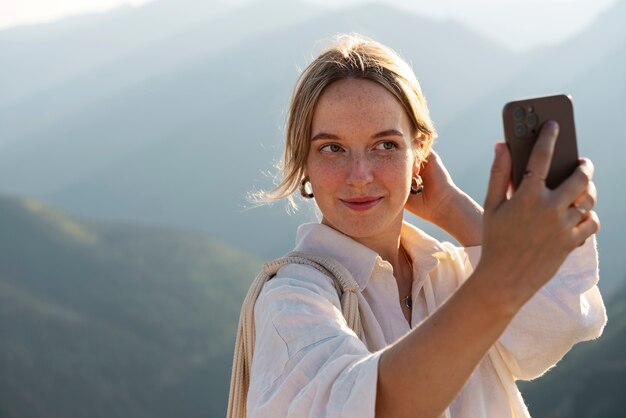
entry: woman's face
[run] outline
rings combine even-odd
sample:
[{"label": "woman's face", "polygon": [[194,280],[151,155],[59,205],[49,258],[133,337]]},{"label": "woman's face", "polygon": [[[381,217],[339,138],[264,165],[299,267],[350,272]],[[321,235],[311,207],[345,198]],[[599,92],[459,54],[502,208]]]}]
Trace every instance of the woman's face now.
[{"label": "woman's face", "polygon": [[363,79],[344,79],[333,83],[324,90],[314,110],[311,133],[312,137],[306,168],[306,174],[310,180],[317,204],[323,215],[322,222],[361,242],[382,241],[397,238],[402,224],[403,210],[409,194],[412,175],[417,172],[411,139],[412,125],[402,106],[393,95],[378,83]]}]

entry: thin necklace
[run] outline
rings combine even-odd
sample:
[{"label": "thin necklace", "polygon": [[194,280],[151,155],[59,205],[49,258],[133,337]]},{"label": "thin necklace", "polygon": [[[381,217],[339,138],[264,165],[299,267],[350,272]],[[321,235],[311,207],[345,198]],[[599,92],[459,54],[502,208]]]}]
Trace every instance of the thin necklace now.
[{"label": "thin necklace", "polygon": [[[404,304],[409,310],[412,310],[412,298],[411,294],[409,294],[404,297],[401,300]],[[401,249],[405,259],[412,272],[412,264],[408,256],[404,247],[405,246],[401,246]]]}]

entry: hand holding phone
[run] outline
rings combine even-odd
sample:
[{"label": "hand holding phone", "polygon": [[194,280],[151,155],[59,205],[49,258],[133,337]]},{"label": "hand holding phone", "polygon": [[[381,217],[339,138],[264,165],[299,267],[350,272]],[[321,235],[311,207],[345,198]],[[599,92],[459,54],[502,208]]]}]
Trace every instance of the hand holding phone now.
[{"label": "hand holding phone", "polygon": [[[509,153],[501,142],[496,144],[495,155],[484,205],[481,259],[475,271],[490,271],[485,277],[496,277],[492,283],[505,293],[513,296],[512,306],[522,306],[553,277],[569,254],[599,230],[600,225],[597,213],[593,210],[596,202],[596,190],[592,180],[594,172],[592,161],[585,159],[578,159],[571,106],[571,100],[565,96],[554,101],[550,98],[538,98],[512,102],[504,108],[504,119]],[[509,197],[508,190],[513,174],[516,190],[513,195]],[[560,125],[560,130],[545,123],[552,119]]]},{"label": "hand holding phone", "polygon": [[503,109],[503,117],[505,140],[509,148],[512,159],[512,171],[511,178],[514,190],[518,188],[527,169],[528,160],[542,126],[549,120],[553,120],[559,123],[559,133],[546,182],[547,187],[551,189],[555,188],[571,175],[579,164],[572,100],[570,96],[562,94],[551,96],[539,97],[513,101],[506,104]]}]

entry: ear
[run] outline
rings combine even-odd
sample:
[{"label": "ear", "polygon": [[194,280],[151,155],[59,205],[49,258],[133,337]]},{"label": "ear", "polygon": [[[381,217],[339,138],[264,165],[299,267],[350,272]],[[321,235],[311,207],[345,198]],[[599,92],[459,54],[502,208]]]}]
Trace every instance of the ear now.
[{"label": "ear", "polygon": [[424,163],[424,160],[418,157],[422,154],[422,141],[425,136],[423,133],[418,131],[415,136],[414,144],[412,145],[416,148],[413,151],[413,165],[412,169],[413,175],[419,174]]},{"label": "ear", "polygon": [[413,176],[419,174],[420,168],[419,160],[418,160],[417,156],[414,155],[412,168],[412,172]]}]

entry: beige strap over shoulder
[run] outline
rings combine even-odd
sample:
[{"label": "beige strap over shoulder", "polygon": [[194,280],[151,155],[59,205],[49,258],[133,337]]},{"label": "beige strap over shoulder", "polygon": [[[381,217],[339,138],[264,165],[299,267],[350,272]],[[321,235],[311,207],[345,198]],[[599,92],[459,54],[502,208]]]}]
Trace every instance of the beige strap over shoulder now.
[{"label": "beige strap over shoulder", "polygon": [[319,256],[298,252],[290,252],[286,257],[264,264],[262,270],[253,282],[242,305],[235,345],[227,418],[246,418],[246,401],[255,342],[254,313],[254,305],[265,283],[275,275],[279,268],[287,264],[302,264],[312,266],[332,279],[340,297],[342,312],[350,328],[360,337],[361,333],[361,323],[359,314],[357,294],[359,290],[358,285],[347,269],[331,257]]}]

